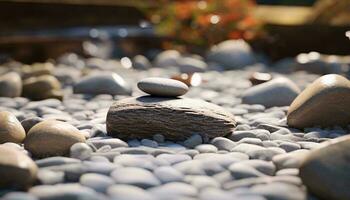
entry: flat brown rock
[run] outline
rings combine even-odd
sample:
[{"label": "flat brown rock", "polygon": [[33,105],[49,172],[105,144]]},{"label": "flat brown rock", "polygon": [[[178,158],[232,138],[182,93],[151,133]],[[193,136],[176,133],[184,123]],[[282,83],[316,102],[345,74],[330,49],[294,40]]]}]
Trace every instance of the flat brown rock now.
[{"label": "flat brown rock", "polygon": [[345,126],[350,125],[350,81],[340,75],[330,74],[321,77],[315,81],[304,90],[292,103],[288,111],[287,122],[290,127],[301,128],[317,126],[327,127],[336,125]]},{"label": "flat brown rock", "polygon": [[172,98],[144,96],[124,99],[116,102],[111,106],[107,115],[107,131],[109,135],[116,137],[129,139],[151,137],[156,134],[163,134],[167,139],[176,140],[183,140],[196,133],[201,135],[205,138],[210,138],[227,135],[232,132],[235,127],[236,123],[232,114],[226,111],[222,107],[200,100],[184,98]]}]

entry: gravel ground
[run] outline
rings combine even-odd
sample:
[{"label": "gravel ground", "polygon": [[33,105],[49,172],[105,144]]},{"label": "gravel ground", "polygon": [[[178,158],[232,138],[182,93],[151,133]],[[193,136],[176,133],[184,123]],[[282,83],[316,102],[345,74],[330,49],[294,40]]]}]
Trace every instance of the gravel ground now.
[{"label": "gravel ground", "polygon": [[[64,100],[51,99],[32,101],[22,97],[10,98],[0,98],[0,110],[6,110],[15,114],[19,121],[38,118],[55,119],[66,122],[79,129],[86,139],[86,143],[76,143],[71,148],[69,157],[50,157],[40,159],[33,157],[39,168],[37,183],[26,192],[14,191],[4,191],[6,199],[116,199],[120,200],[145,199],[182,199],[221,200],[231,199],[250,200],[292,200],[317,199],[309,194],[298,175],[298,168],[301,158],[310,150],[318,147],[321,142],[344,135],[348,131],[338,127],[330,129],[311,128],[300,130],[286,127],[286,113],[289,106],[266,108],[262,105],[256,104],[252,105],[242,104],[242,93],[252,86],[248,78],[253,70],[272,71],[257,64],[244,70],[226,71],[222,72],[210,71],[201,73],[203,83],[199,86],[190,88],[185,97],[200,99],[219,105],[236,116],[237,126],[234,132],[226,137],[217,137],[207,141],[199,135],[195,135],[182,142],[169,141],[160,134],[155,133],[153,138],[123,140],[107,136],[106,125],[106,115],[110,105],[116,100],[128,97],[128,95],[85,95],[72,93],[72,85],[80,75],[80,69],[71,67],[56,67],[54,73],[64,86]],[[114,68],[106,68],[89,69],[97,72],[113,70],[126,80],[133,88],[132,96],[144,95],[136,86],[137,81],[145,77],[169,77],[177,72],[173,69],[153,68],[139,71],[118,66]],[[284,76],[290,78],[302,89],[319,76],[300,72],[281,74],[271,72],[275,76]],[[22,149],[21,145],[7,143]],[[284,98],[276,94],[276,100]]]}]

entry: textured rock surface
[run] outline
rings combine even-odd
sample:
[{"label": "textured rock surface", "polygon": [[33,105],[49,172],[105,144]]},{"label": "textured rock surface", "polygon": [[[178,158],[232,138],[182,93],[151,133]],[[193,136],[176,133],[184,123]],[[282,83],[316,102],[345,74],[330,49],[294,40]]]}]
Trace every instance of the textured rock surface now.
[{"label": "textured rock surface", "polygon": [[300,175],[304,183],[308,188],[312,192],[319,197],[323,199],[346,200],[350,198],[350,192],[349,188],[350,184],[350,150],[350,136],[343,136],[331,142],[326,146],[322,148],[312,151],[306,158],[302,164],[300,168]]},{"label": "textured rock surface", "polygon": [[2,143],[9,142],[20,143],[25,139],[26,135],[25,131],[21,124],[17,119],[16,116],[9,112],[5,111],[1,111],[0,114],[0,144]]},{"label": "textured rock surface", "polygon": [[14,72],[10,72],[0,77],[0,96],[3,97],[17,97],[21,95],[22,89],[22,82],[21,78],[18,74]]},{"label": "textured rock surface", "polygon": [[146,78],[139,81],[137,85],[139,89],[148,94],[156,96],[175,97],[183,95],[188,91],[188,87],[186,84],[176,80],[164,78],[152,77],[150,78]]},{"label": "textured rock surface", "polygon": [[321,77],[308,86],[292,103],[288,111],[287,122],[289,126],[299,128],[311,127],[316,125],[324,127],[338,125],[347,126],[350,122],[350,81],[340,75],[330,74]]},{"label": "textured rock surface", "polygon": [[124,99],[114,103],[110,108],[107,115],[107,129],[109,134],[121,138],[135,138],[152,137],[155,133],[160,133],[168,139],[179,140],[183,140],[195,133],[201,134],[205,138],[212,138],[218,136],[223,136],[232,132],[236,124],[233,115],[216,105],[199,100],[184,98],[178,98],[174,99],[170,98],[158,98],[147,96]]},{"label": "textured rock surface", "polygon": [[0,188],[9,187],[13,187],[22,189],[27,187],[31,185],[35,180],[37,172],[37,167],[33,160],[26,155],[20,151],[10,147],[6,147],[0,144]]},{"label": "textured rock surface", "polygon": [[67,123],[62,122],[53,120],[48,120],[39,123],[30,129],[24,142],[24,147],[34,155],[38,157],[42,157],[60,155],[67,155],[69,152],[71,146],[76,143],[81,142],[85,142],[84,136],[80,133],[78,129]]}]

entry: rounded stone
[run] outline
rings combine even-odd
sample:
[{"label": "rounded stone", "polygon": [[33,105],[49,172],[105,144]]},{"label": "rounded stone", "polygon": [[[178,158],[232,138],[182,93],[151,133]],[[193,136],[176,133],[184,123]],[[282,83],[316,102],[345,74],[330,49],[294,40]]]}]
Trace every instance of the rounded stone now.
[{"label": "rounded stone", "polygon": [[28,133],[31,128],[38,123],[43,121],[45,119],[43,119],[39,117],[29,117],[31,118],[27,118],[21,121],[21,123],[23,127],[24,128],[26,133]]},{"label": "rounded stone", "polygon": [[5,188],[10,188],[23,189],[29,187],[35,181],[38,168],[34,161],[22,152],[13,148],[5,147],[0,145],[0,187]]},{"label": "rounded stone", "polygon": [[59,156],[66,155],[70,152],[70,148],[73,144],[81,142],[85,142],[84,136],[80,133],[78,129],[67,123],[53,120],[48,120],[39,123],[30,129],[24,142],[24,147],[29,151],[36,157]]},{"label": "rounded stone", "polygon": [[14,72],[10,72],[0,77],[0,97],[11,97],[11,98],[20,96],[22,91],[22,81],[20,75]]},{"label": "rounded stone", "polygon": [[130,95],[131,93],[131,89],[129,85],[127,83],[122,77],[115,73],[102,73],[98,74],[93,74],[85,77],[80,80],[79,82],[74,85],[73,89],[74,93],[79,94],[89,94],[96,95],[100,94],[121,95]]},{"label": "rounded stone", "polygon": [[300,89],[292,81],[288,79],[283,77],[279,77],[265,83],[260,84],[250,88],[243,93],[242,99],[242,103],[247,104],[260,104],[266,107],[283,106],[289,106],[298,95],[300,93]]},{"label": "rounded stone", "polygon": [[326,142],[326,145],[321,148],[312,151],[303,161],[300,167],[300,176],[304,183],[312,193],[322,199],[336,199],[338,200],[347,199],[350,197],[350,193],[349,189],[350,181],[349,177],[350,175],[350,163],[349,159],[350,155],[350,136],[344,136],[330,142]]},{"label": "rounded stone", "polygon": [[146,78],[139,81],[137,85],[139,89],[148,94],[156,96],[175,97],[183,95],[189,90],[188,86],[182,82],[175,80],[166,78],[150,77],[151,78]]},{"label": "rounded stone", "polygon": [[82,160],[86,160],[86,159],[90,158],[93,152],[92,148],[88,145],[85,143],[74,143],[70,148],[70,157],[75,158]]},{"label": "rounded stone", "polygon": [[114,184],[114,180],[111,178],[107,176],[99,174],[91,173],[85,173],[87,174],[83,174],[80,178],[80,184],[87,187],[91,188],[98,192],[105,193],[108,187]]},{"label": "rounded stone", "polygon": [[108,134],[120,138],[140,138],[151,138],[156,132],[171,140],[184,140],[190,137],[195,133],[200,133],[203,138],[213,138],[219,136],[224,136],[232,132],[236,124],[233,115],[221,107],[204,101],[186,98],[160,98],[148,96],[124,99],[116,102],[111,106],[108,112],[106,121]]},{"label": "rounded stone", "polygon": [[115,182],[119,184],[128,184],[133,185],[144,188],[152,187],[160,185],[160,181],[149,171],[144,169],[132,167],[127,167],[125,168],[117,169],[112,172],[111,175]]},{"label": "rounded stone", "polygon": [[41,100],[51,98],[62,99],[61,86],[60,82],[53,76],[49,75],[44,75],[42,76],[29,78],[23,81],[23,91],[22,95],[33,100]]},{"label": "rounded stone", "polygon": [[25,131],[21,124],[17,119],[15,115],[9,112],[5,111],[1,111],[0,114],[0,143],[12,142],[15,143],[20,143],[24,140],[26,136]]},{"label": "rounded stone", "polygon": [[350,122],[350,81],[342,76],[334,74],[330,74],[321,77],[316,80],[303,91],[292,103],[289,108],[287,118],[287,122],[289,126],[297,128],[303,128],[316,126],[327,127],[336,125],[347,126]]},{"label": "rounded stone", "polygon": [[139,199],[146,200],[155,200],[156,198],[145,190],[141,188],[134,186],[130,185],[118,184],[119,185],[114,185],[108,188],[107,192],[109,196],[110,196],[115,200],[141,200]]}]

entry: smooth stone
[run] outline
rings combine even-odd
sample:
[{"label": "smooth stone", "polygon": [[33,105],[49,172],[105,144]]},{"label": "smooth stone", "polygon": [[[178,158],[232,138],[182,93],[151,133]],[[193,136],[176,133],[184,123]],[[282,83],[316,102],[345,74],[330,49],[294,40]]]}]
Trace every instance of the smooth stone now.
[{"label": "smooth stone", "polygon": [[7,111],[1,111],[0,114],[0,144],[8,142],[18,143],[22,143],[26,136],[25,130],[24,129],[21,124],[18,120],[15,115]]},{"label": "smooth stone", "polygon": [[239,162],[242,164],[244,164],[250,166],[263,173],[267,175],[273,176],[275,174],[276,168],[272,161],[270,162],[262,160],[253,159],[251,160],[246,160]]},{"label": "smooth stone", "polygon": [[265,196],[267,199],[272,200],[306,200],[307,198],[306,192],[300,188],[294,185],[283,183],[269,183],[271,184],[257,185],[252,187],[251,190],[253,193]]},{"label": "smooth stone", "polygon": [[278,147],[267,147],[267,148],[260,150],[255,150],[248,153],[249,157],[253,159],[258,159],[262,160],[271,161],[272,159],[275,155],[284,154],[286,153],[286,151]]},{"label": "smooth stone", "polygon": [[44,159],[36,160],[35,162],[40,168],[44,167],[55,166],[67,164],[78,163],[82,162],[81,161],[77,159],[73,158],[64,157],[56,156],[57,157],[42,158]]},{"label": "smooth stone", "polygon": [[177,198],[186,197],[194,197],[196,196],[198,192],[196,188],[188,184],[179,182],[170,182],[172,183],[167,183],[157,187],[151,188],[148,191],[155,196],[159,197],[162,199],[165,197],[179,197]]},{"label": "smooth stone", "polygon": [[195,149],[199,151],[201,153],[216,153],[218,150],[214,145],[210,144],[202,144],[195,147]]},{"label": "smooth stone", "polygon": [[[136,155],[122,154],[124,155],[116,156],[113,161],[116,165],[117,164],[127,167],[134,167],[141,168],[149,170],[153,170],[159,166],[157,165],[161,165],[164,163],[157,162],[157,161],[153,156],[149,155]],[[165,160],[165,165],[169,165],[168,164]]]},{"label": "smooth stone", "polygon": [[165,78],[153,77],[149,77],[151,78],[145,78],[141,80],[137,83],[138,88],[142,91],[148,94],[156,96],[173,97],[181,96],[185,94],[189,89],[187,85],[182,82],[176,80]]},{"label": "smooth stone", "polygon": [[164,68],[173,66],[177,66],[178,64],[178,60],[181,56],[179,52],[175,50],[167,50],[158,54],[156,58],[155,57],[155,62],[154,62],[156,67]]},{"label": "smooth stone", "polygon": [[225,110],[221,107],[204,101],[186,98],[159,98],[148,96],[124,99],[116,102],[110,108],[107,115],[107,132],[112,136],[120,138],[143,138],[152,137],[156,133],[160,133],[168,139],[175,140],[184,140],[191,136],[195,133],[199,133],[204,138],[212,138],[226,135],[232,132],[236,124],[233,115]]},{"label": "smooth stone", "polygon": [[178,59],[178,66],[179,68],[181,73],[189,73],[189,74],[197,72],[205,72],[208,67],[208,65],[203,61],[199,59],[191,57],[180,57],[182,58]]},{"label": "smooth stone", "polygon": [[208,61],[217,63],[221,65],[227,69],[238,69],[243,67],[249,65],[253,64],[255,61],[255,59],[250,46],[243,40],[228,40],[220,43],[212,47],[207,57]]},{"label": "smooth stone", "polygon": [[186,146],[188,148],[193,148],[203,143],[203,141],[202,137],[198,134],[195,134],[193,135],[184,141],[184,146]]},{"label": "smooth stone", "polygon": [[137,55],[133,58],[132,62],[132,66],[134,69],[141,70],[146,70],[152,67],[152,65],[148,59],[148,58],[142,55]]},{"label": "smooth stone", "polygon": [[149,171],[144,169],[132,167],[127,167],[125,168],[117,169],[112,172],[111,175],[115,182],[119,184],[127,184],[134,185],[139,187],[144,188],[154,187],[160,185],[160,181]]},{"label": "smooth stone", "polygon": [[162,166],[157,168],[156,168],[153,173],[164,185],[164,183],[175,182],[182,182],[184,178],[184,176],[182,173],[170,166]]},{"label": "smooth stone", "polygon": [[26,133],[28,133],[30,129],[38,123],[42,122],[44,119],[40,117],[30,117],[32,118],[27,118],[21,121],[21,123],[23,127],[24,128]]},{"label": "smooth stone", "polygon": [[72,158],[76,158],[81,160],[85,160],[91,157],[93,151],[90,146],[85,143],[74,143],[70,148],[70,157]]},{"label": "smooth stone", "polygon": [[211,142],[211,144],[212,144],[217,147],[218,150],[222,150],[231,151],[236,145],[236,143],[227,138],[223,137],[218,137],[214,138]]},{"label": "smooth stone", "polygon": [[12,192],[8,193],[1,198],[4,200],[38,200],[38,198],[31,194],[24,192]]},{"label": "smooth stone", "polygon": [[74,85],[73,90],[75,94],[86,94],[97,95],[101,94],[120,95],[130,95],[131,93],[131,89],[127,82],[125,82],[125,81],[122,77],[115,73],[102,73],[100,74],[94,74],[84,77],[80,80]]},{"label": "smooth stone", "polygon": [[40,185],[30,188],[29,193],[37,197],[41,200],[72,199],[97,199],[97,194],[93,189],[86,187],[82,186],[78,184],[70,183],[72,184],[67,184],[45,185]]},{"label": "smooth stone", "polygon": [[47,62],[43,63],[34,63],[31,65],[23,65],[21,68],[22,79],[27,79],[32,77],[36,77],[44,75],[51,75],[54,69],[54,65],[52,63]]},{"label": "smooth stone", "polygon": [[159,134],[155,134],[154,136],[153,134],[153,140],[159,143],[161,143],[165,142],[165,137],[163,135]]},{"label": "smooth stone", "polygon": [[141,142],[142,145],[145,146],[149,147],[156,148],[158,147],[158,143],[155,141],[148,139],[142,139]]},{"label": "smooth stone", "polygon": [[10,98],[18,97],[21,95],[22,91],[22,82],[21,78],[18,73],[13,72],[11,72],[4,75],[0,76],[0,97],[12,97]]},{"label": "smooth stone", "polygon": [[277,169],[295,168],[299,168],[299,167],[304,159],[308,152],[307,150],[298,150],[284,154],[281,154],[277,155],[272,158],[273,163],[276,165]]},{"label": "smooth stone", "polygon": [[271,74],[267,73],[256,72],[252,73],[248,80],[253,84],[251,85],[257,85],[270,81],[272,78]]},{"label": "smooth stone", "polygon": [[204,190],[210,188],[220,188],[220,184],[213,178],[208,176],[192,176],[190,175],[185,177],[185,181],[191,185],[195,187],[199,190]]},{"label": "smooth stone", "polygon": [[232,163],[234,164],[230,165],[228,169],[229,169],[232,175],[235,179],[240,179],[256,177],[261,177],[266,175],[257,170],[253,167],[246,164],[238,163]]},{"label": "smooth stone", "polygon": [[323,147],[312,151],[310,153],[303,161],[300,167],[300,177],[302,178],[303,182],[308,188],[309,190],[321,199],[325,199],[344,200],[350,197],[349,185],[350,185],[349,175],[350,171],[350,162],[349,160],[350,154],[349,150],[350,146],[350,136],[344,136],[325,143]]},{"label": "smooth stone", "polygon": [[38,168],[34,161],[26,155],[20,151],[16,149],[0,145],[0,187],[5,188],[9,187],[19,189],[25,189],[33,184],[36,178]]},{"label": "smooth stone", "polygon": [[97,192],[105,193],[108,187],[112,186],[114,184],[114,180],[111,178],[105,175],[98,174],[92,173],[86,173],[88,174],[84,174],[80,177],[80,181],[79,181],[81,185],[94,189]]},{"label": "smooth stone", "polygon": [[156,158],[163,159],[169,162],[169,164],[173,165],[179,163],[189,160],[193,159],[188,155],[184,154],[161,154],[156,157]]},{"label": "smooth stone", "polygon": [[303,91],[292,103],[288,111],[287,122],[289,126],[297,128],[303,128],[316,126],[327,127],[338,125],[345,126],[350,123],[350,81],[342,76],[333,74],[329,74],[321,77],[316,80]]},{"label": "smooth stone", "polygon": [[298,176],[299,174],[299,169],[295,168],[286,168],[288,169],[283,169],[276,172],[276,176],[287,176],[285,175],[292,176]]},{"label": "smooth stone", "polygon": [[23,81],[23,92],[22,94],[23,96],[33,100],[40,100],[52,98],[58,99],[62,100],[63,96],[62,92],[61,91],[61,85],[59,81],[53,76],[49,75],[44,75],[42,76],[29,78]]},{"label": "smooth stone", "polygon": [[139,199],[146,200],[156,200],[156,198],[145,190],[141,188],[134,186],[130,185],[116,184],[118,185],[114,185],[108,188],[107,192],[110,197],[114,200],[141,200]]},{"label": "smooth stone", "polygon": [[265,83],[260,84],[250,88],[246,90],[243,94],[242,99],[242,103],[249,104],[259,104],[263,105],[267,108],[277,106],[289,106],[298,95],[301,92],[297,85],[288,79],[283,77],[279,77]]},{"label": "smooth stone", "polygon": [[30,129],[24,142],[24,148],[31,152],[34,156],[38,157],[57,156],[61,156],[69,154],[70,148],[73,144],[81,142],[85,142],[84,136],[80,133],[78,129],[67,123],[53,120],[48,120],[39,123]]},{"label": "smooth stone", "polygon": [[256,129],[252,130],[242,130],[233,132],[229,137],[230,140],[237,142],[244,138],[258,138],[262,140],[268,140],[270,137],[270,132],[266,130],[262,129]]},{"label": "smooth stone", "polygon": [[106,145],[108,145],[112,148],[127,147],[128,147],[128,144],[125,142],[117,138],[106,138],[96,139],[94,138],[87,141],[88,144],[92,144],[94,147],[98,149]]},{"label": "smooth stone", "polygon": [[41,184],[48,185],[52,185],[56,184],[63,183],[65,179],[65,173],[60,171],[55,171],[43,169],[41,169],[38,171],[37,178]]}]

